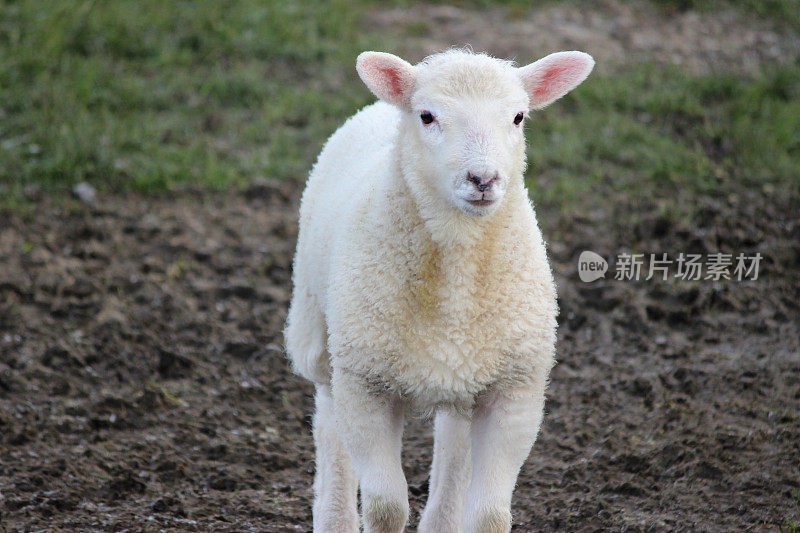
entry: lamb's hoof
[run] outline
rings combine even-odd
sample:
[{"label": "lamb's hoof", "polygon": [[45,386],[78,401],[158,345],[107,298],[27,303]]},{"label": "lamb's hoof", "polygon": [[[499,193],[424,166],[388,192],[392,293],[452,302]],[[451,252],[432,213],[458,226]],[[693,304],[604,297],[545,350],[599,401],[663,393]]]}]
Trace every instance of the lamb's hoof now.
[{"label": "lamb's hoof", "polygon": [[408,516],[408,506],[407,502],[391,499],[377,495],[368,495],[364,497],[363,510],[364,529],[365,533],[400,533],[404,531],[405,526]]},{"label": "lamb's hoof", "polygon": [[461,533],[463,530],[459,520],[454,520],[450,517],[439,515],[435,517],[430,517],[423,515],[417,530],[418,533]]},{"label": "lamb's hoof", "polygon": [[352,516],[344,517],[327,517],[320,520],[315,520],[314,525],[314,533],[359,533],[359,524],[357,515]]},{"label": "lamb's hoof", "polygon": [[468,524],[467,531],[474,533],[508,533],[511,528],[511,515],[509,510],[505,509],[496,508],[494,509],[488,509],[476,514]]}]

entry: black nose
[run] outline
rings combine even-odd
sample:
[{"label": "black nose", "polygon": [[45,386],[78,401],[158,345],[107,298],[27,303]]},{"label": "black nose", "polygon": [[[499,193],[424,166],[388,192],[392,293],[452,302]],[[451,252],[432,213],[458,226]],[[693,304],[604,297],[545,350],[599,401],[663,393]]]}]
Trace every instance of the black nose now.
[{"label": "black nose", "polygon": [[498,174],[496,171],[493,175],[487,176],[477,176],[468,171],[467,180],[473,183],[476,187],[479,192],[483,192],[493,185],[491,184],[498,179]]}]

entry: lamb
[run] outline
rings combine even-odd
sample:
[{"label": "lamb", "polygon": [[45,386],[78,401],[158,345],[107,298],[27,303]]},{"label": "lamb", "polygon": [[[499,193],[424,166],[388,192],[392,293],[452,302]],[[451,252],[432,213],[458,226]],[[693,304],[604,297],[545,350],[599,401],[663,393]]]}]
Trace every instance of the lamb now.
[{"label": "lamb", "polygon": [[412,414],[434,414],[434,452],[428,499],[419,527],[419,532],[509,532],[512,494],[520,468],[534,443],[542,419],[546,384],[553,365],[557,308],[555,287],[542,238],[523,179],[526,162],[522,122],[531,110],[543,108],[580,84],[593,68],[594,60],[583,52],[558,52],[518,69],[512,63],[469,51],[452,50],[430,56],[415,66],[389,53],[363,52],[355,65],[363,82],[380,100],[352,116],[326,143],[310,175],[301,203],[298,241],[293,274],[294,289],[285,332],[286,347],[295,371],[313,382],[316,388],[313,431],[316,449],[313,518],[315,532],[358,532],[357,494],[360,487],[363,528],[367,532],[398,532],[404,529],[409,513],[407,486],[401,464],[403,417]]}]

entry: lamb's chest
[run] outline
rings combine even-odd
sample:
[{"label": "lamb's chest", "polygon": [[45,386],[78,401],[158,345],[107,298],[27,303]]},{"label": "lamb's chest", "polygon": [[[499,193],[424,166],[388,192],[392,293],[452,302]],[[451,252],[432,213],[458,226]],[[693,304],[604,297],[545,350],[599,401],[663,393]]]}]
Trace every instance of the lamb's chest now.
[{"label": "lamb's chest", "polygon": [[464,291],[455,286],[444,285],[436,290],[427,287],[405,292],[406,298],[398,298],[391,312],[373,315],[369,321],[374,337],[381,340],[368,369],[392,388],[423,405],[441,403],[470,404],[475,396],[497,382],[516,378],[515,374],[525,373],[526,349],[526,327],[518,313],[523,306],[507,297],[473,300],[474,291]]},{"label": "lamb's chest", "polygon": [[[555,322],[554,290],[548,289],[549,271],[530,261],[519,245],[496,240],[471,248],[448,250],[436,245],[424,234],[415,230],[400,240],[358,252],[337,287],[343,291],[331,300],[336,302],[332,354],[342,365],[423,404],[471,402],[475,395],[499,382],[519,379],[537,365],[536,346],[552,345],[546,332]],[[514,254],[503,254],[510,246],[515,246]],[[530,269],[539,267],[542,276]]]}]

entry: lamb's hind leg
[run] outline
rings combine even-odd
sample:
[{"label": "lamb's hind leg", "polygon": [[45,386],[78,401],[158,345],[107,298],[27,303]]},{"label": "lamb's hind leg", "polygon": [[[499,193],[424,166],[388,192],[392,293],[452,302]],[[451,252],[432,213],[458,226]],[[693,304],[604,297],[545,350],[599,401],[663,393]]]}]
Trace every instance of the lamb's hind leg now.
[{"label": "lamb's hind leg", "polygon": [[337,431],[330,386],[318,385],[316,392],[316,410],[314,418],[314,438],[316,450],[316,470],[314,484],[313,524],[315,533],[357,533],[359,529],[357,505],[357,479],[351,460]]},{"label": "lamb's hind leg", "polygon": [[429,496],[418,529],[419,533],[460,533],[462,529],[462,516],[467,487],[470,479],[470,420],[450,411],[440,411],[436,416],[434,428],[434,454],[429,483]]},{"label": "lamb's hind leg", "polygon": [[524,389],[492,394],[475,408],[472,425],[472,474],[465,505],[465,531],[485,533],[507,533],[511,526],[511,515],[510,510],[512,495],[518,474],[536,438],[542,418],[544,402],[544,383]]}]

